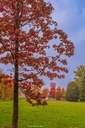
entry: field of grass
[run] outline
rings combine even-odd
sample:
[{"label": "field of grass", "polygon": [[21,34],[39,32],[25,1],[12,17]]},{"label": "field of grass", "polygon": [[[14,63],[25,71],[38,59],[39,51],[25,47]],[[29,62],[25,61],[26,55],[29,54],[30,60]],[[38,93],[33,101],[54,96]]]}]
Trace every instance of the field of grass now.
[{"label": "field of grass", "polygon": [[[85,128],[85,103],[77,103],[61,101],[48,101],[48,106],[42,107],[44,106],[36,107],[31,107],[24,99],[20,99],[19,102],[19,128]],[[11,126],[12,108],[12,101],[4,101],[6,102],[0,101],[0,127],[3,126]]]}]

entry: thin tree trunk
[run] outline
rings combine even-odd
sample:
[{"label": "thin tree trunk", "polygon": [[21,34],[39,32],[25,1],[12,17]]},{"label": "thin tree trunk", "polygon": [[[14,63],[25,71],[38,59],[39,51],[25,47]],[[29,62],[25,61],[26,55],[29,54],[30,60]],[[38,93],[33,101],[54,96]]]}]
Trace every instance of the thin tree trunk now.
[{"label": "thin tree trunk", "polygon": [[[15,51],[14,62],[15,60],[14,65],[15,70],[14,75],[14,93],[13,106],[13,115],[12,124],[13,128],[18,128],[18,83],[19,85],[18,80],[19,74],[18,61],[19,57],[18,59],[18,52],[19,48],[18,50],[19,46],[19,41],[17,36],[16,35],[15,44]],[[19,7],[19,2],[21,2],[17,0],[17,13],[15,15],[14,20],[15,18],[15,23],[14,30],[17,30],[18,29],[20,24],[19,17],[20,10]]]},{"label": "thin tree trunk", "polygon": [[14,79],[14,91],[13,104],[13,115],[12,124],[13,128],[18,128],[18,74],[19,76],[18,71],[18,39],[16,39],[16,43],[14,44],[16,44],[15,49],[15,62],[14,67],[15,65]]},{"label": "thin tree trunk", "polygon": [[13,106],[13,117],[12,124],[13,128],[18,128],[18,84],[17,80],[18,74],[16,72],[15,76],[15,80],[14,89],[14,93]]}]

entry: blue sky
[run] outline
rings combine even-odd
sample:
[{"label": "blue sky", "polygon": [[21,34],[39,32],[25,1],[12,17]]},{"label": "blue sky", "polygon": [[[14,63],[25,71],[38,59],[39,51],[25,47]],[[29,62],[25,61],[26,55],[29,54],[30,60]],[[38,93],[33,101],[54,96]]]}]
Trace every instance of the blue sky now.
[{"label": "blue sky", "polygon": [[71,81],[73,80],[74,76],[74,72],[77,68],[77,67],[81,65],[85,65],[85,0],[47,0],[51,2],[54,8],[54,10],[52,14],[53,19],[57,21],[59,28],[60,28],[68,34],[69,40],[70,38],[73,43],[74,41],[75,48],[75,52],[74,56],[68,59],[68,66],[67,66],[69,70],[69,73],[65,75],[65,78],[63,79],[55,79],[52,81],[47,80],[49,79],[45,79],[46,86],[49,86],[50,82],[56,82],[57,87],[58,86],[65,87],[66,89],[67,84]]}]

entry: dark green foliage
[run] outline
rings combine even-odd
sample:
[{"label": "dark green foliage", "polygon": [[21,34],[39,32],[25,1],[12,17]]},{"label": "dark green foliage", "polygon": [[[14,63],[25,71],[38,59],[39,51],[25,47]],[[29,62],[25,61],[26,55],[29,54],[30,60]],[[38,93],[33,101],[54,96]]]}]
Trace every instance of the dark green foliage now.
[{"label": "dark green foliage", "polygon": [[79,66],[75,72],[74,71],[75,75],[75,78],[74,79],[76,84],[79,86],[80,90],[80,101],[85,101],[85,66]]},{"label": "dark green foliage", "polygon": [[67,85],[66,94],[66,100],[71,101],[78,101],[80,94],[79,88],[77,84],[75,82],[71,82]]},{"label": "dark green foliage", "polygon": [[85,101],[85,86],[81,86],[83,87],[80,87],[80,101]]}]

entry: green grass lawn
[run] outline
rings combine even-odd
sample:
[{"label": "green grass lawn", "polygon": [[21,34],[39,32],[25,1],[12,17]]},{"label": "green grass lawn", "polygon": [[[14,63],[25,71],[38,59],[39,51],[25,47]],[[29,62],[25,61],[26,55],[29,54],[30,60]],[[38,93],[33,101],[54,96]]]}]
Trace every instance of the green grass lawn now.
[{"label": "green grass lawn", "polygon": [[[85,103],[77,103],[61,101],[48,101],[48,106],[42,107],[44,106],[37,107],[33,107],[23,99],[19,100],[19,128],[85,128]],[[12,110],[12,101],[4,101],[6,102],[0,101],[0,126],[11,126]]]}]

